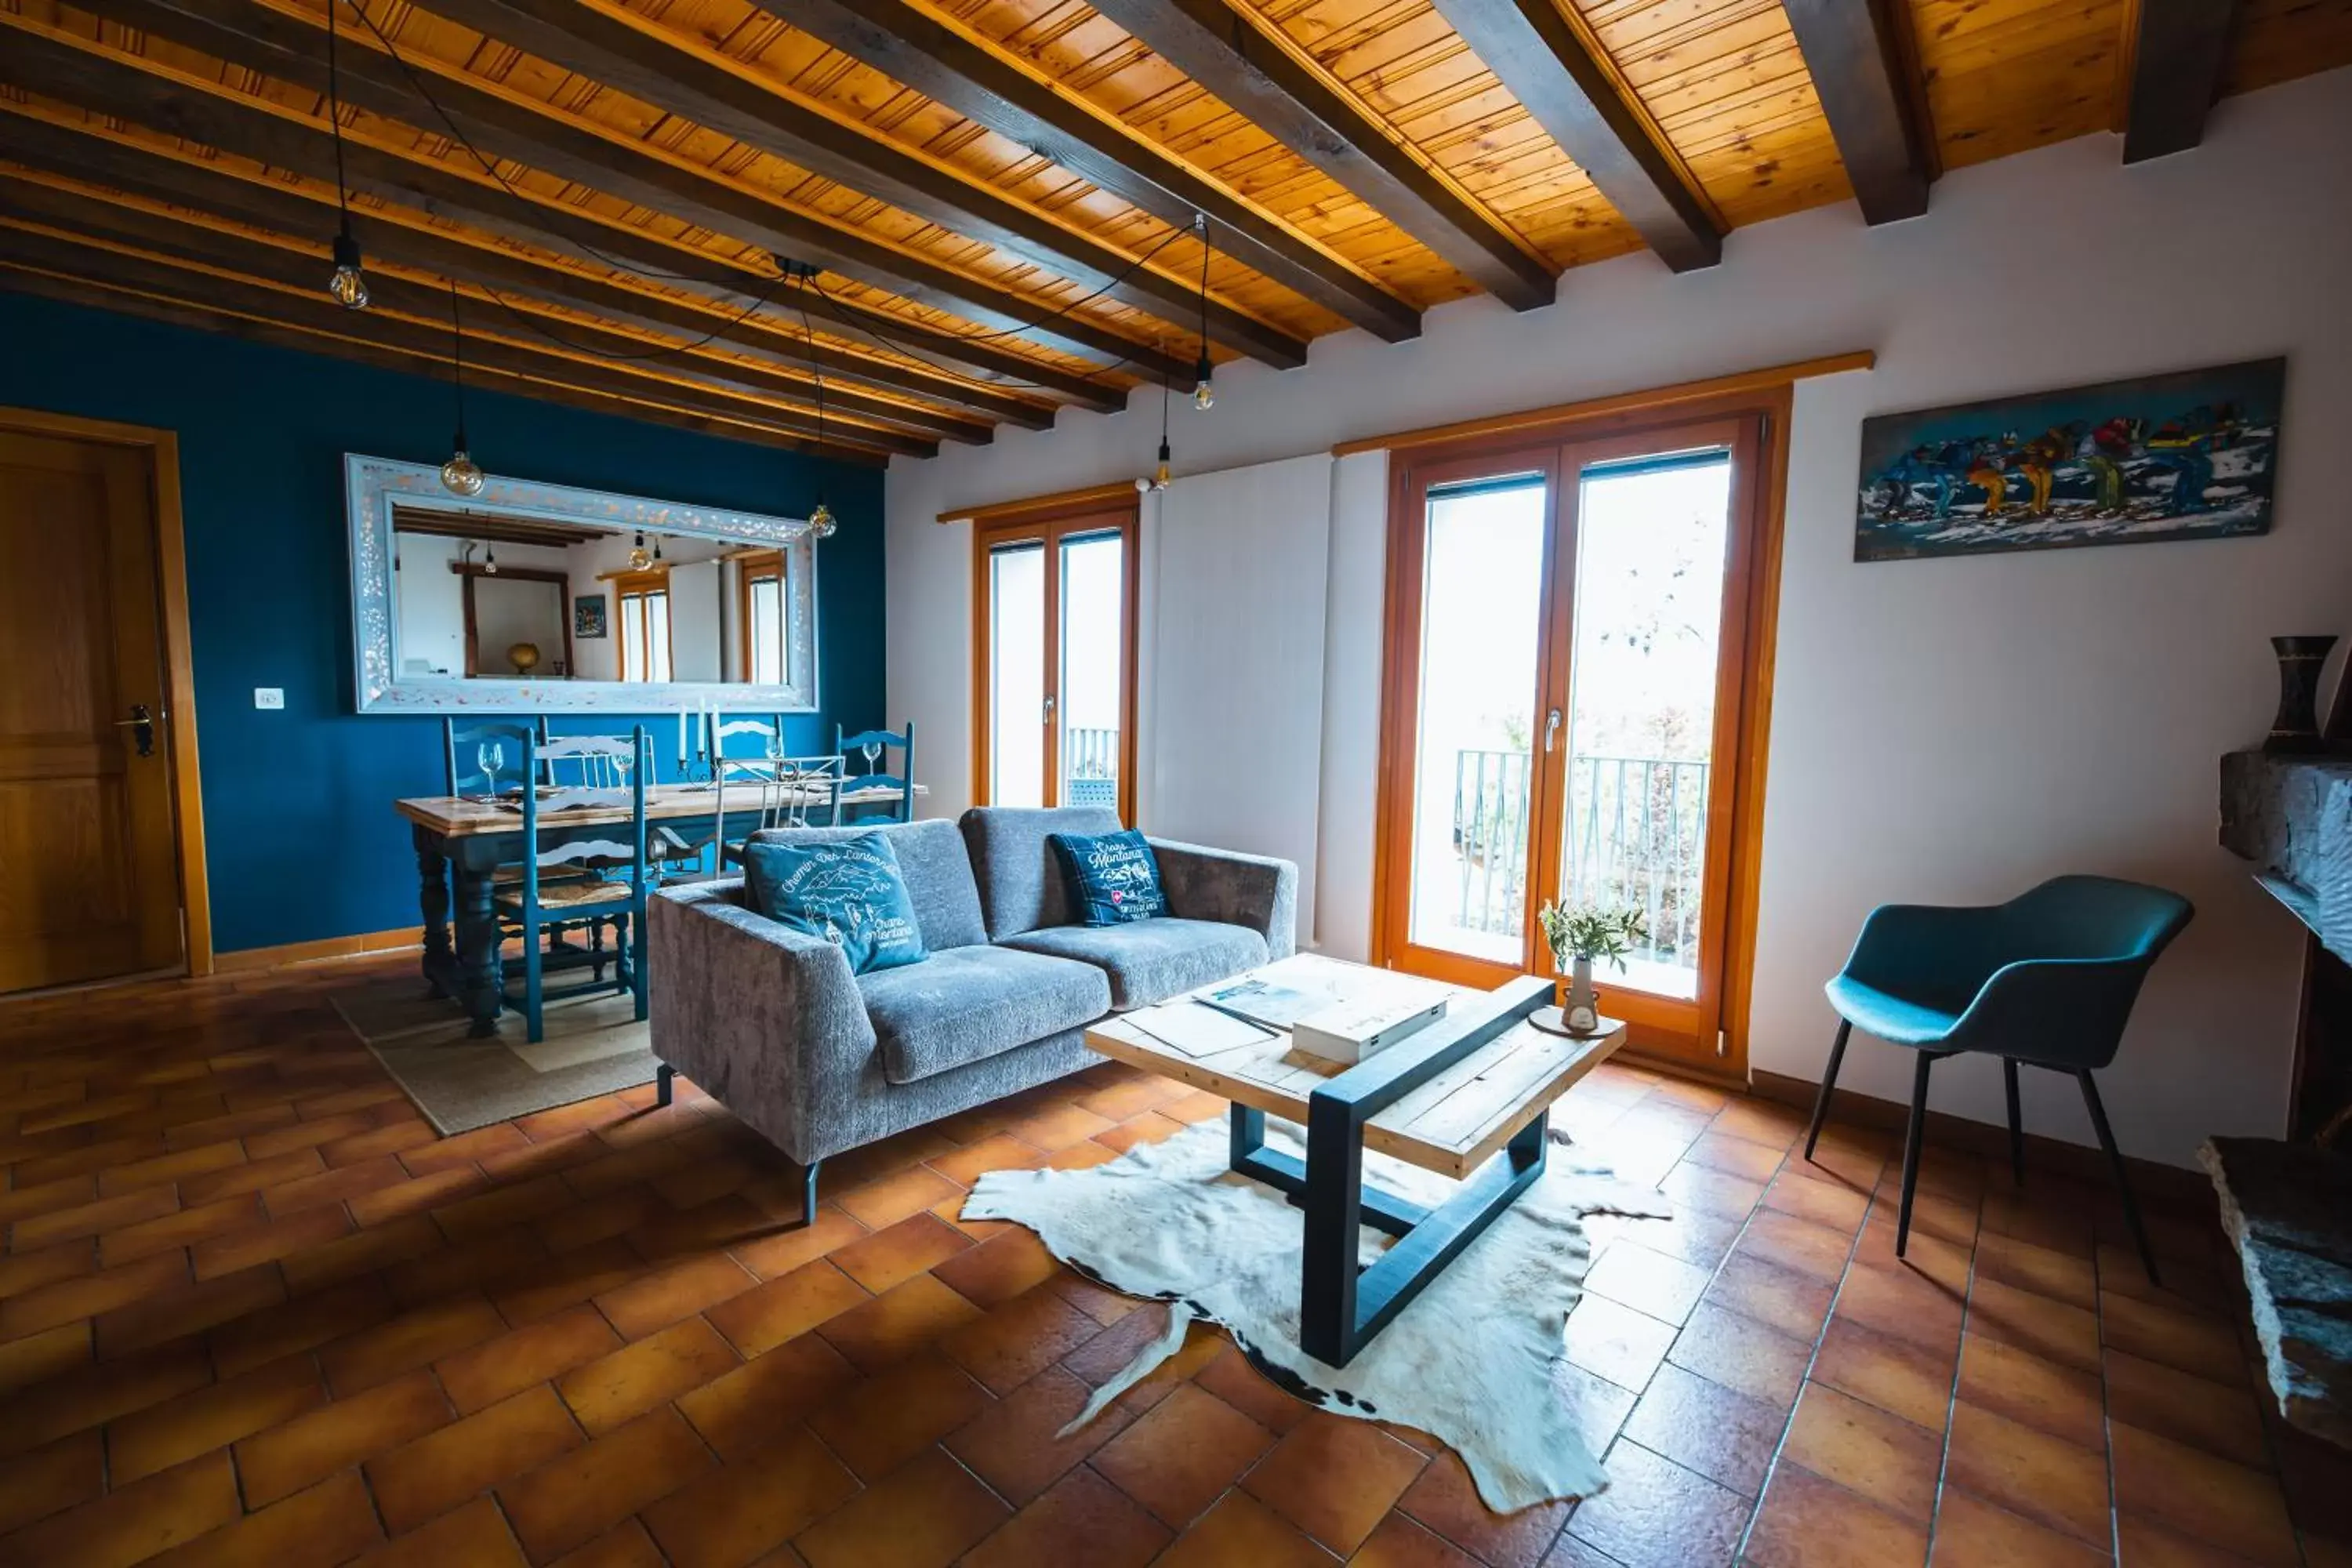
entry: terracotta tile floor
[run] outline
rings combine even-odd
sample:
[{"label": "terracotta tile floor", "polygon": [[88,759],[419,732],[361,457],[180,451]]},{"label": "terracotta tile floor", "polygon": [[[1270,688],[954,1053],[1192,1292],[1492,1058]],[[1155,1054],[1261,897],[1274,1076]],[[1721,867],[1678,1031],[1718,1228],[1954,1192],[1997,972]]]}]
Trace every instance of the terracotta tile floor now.
[{"label": "terracotta tile floor", "polygon": [[439,1141],[325,1005],[328,988],[404,965],[386,961],[0,1005],[0,1563],[513,1564],[1177,1564],[1806,1565],[2352,1563],[2352,1459],[2282,1426],[2258,1394],[2242,1302],[2209,1205],[2157,1206],[2168,1289],[2145,1280],[2104,1190],[2039,1173],[2021,1193],[1978,1159],[1932,1153],[1907,1263],[1891,1252],[1892,1150],[1877,1136],[1839,1131],[1812,1165],[1790,1156],[1799,1120],[1782,1108],[1613,1067],[1578,1089],[1559,1113],[1585,1151],[1674,1194],[1677,1219],[1595,1223],[1596,1258],[1558,1380],[1614,1479],[1605,1496],[1498,1519],[1481,1508],[1460,1464],[1421,1434],[1322,1415],[1280,1394],[1209,1332],[1079,1434],[1055,1431],[1157,1327],[1160,1313],[1071,1277],[1019,1228],[957,1220],[961,1191],[987,1168],[1091,1163],[1223,1110],[1219,1101],[1111,1066],[837,1161],[815,1226],[796,1225],[797,1173],[705,1098],[654,1110],[649,1088]]}]

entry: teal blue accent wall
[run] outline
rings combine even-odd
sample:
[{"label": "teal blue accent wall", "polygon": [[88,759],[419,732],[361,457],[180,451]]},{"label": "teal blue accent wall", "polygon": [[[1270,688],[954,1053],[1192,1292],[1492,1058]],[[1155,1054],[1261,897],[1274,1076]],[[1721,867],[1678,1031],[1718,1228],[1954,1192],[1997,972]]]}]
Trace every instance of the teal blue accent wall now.
[{"label": "teal blue accent wall", "polygon": [[[447,383],[0,290],[0,405],[171,429],[178,435],[213,938],[219,952],[390,930],[418,921],[417,878],[408,829],[390,803],[443,787],[439,720],[353,713],[342,457],[349,452],[436,464],[446,457],[454,421]],[[818,548],[821,712],[793,719],[795,750],[828,750],[836,721],[853,730],[885,722],[882,472],[515,396],[469,393],[467,427],[476,459],[498,474],[719,507],[805,516],[821,487],[842,528]],[[647,715],[666,772],[677,752],[675,715]],[[255,687],[284,688],[283,711],[256,710]],[[632,716],[559,721],[557,729],[628,725]]]}]

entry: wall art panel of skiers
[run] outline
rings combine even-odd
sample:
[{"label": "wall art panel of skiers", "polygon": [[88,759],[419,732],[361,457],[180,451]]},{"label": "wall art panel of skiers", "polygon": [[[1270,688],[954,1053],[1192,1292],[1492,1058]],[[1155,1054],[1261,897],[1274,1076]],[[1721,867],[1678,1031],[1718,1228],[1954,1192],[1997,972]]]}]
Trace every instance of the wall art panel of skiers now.
[{"label": "wall art panel of skiers", "polygon": [[2285,361],[2281,358],[1870,418],[1864,423],[1855,561],[1873,562],[2048,548],[2257,535],[2270,529]]}]

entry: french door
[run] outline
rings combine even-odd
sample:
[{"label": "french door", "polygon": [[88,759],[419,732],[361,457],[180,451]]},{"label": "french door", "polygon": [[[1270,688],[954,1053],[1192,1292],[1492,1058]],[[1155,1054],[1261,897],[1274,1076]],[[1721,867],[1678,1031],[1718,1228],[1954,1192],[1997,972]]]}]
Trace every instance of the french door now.
[{"label": "french door", "polygon": [[1087,805],[1114,807],[1123,822],[1134,822],[1134,790],[1138,511],[1132,504],[1113,510],[1097,508],[1063,515],[989,524],[975,529],[975,799],[981,804],[1017,806]]},{"label": "french door", "polygon": [[1748,413],[1565,434],[1524,445],[1401,458],[1394,479],[1376,956],[1391,966],[1486,987],[1518,973],[1553,973],[1535,915],[1549,901],[1638,912],[1644,931],[1619,968],[1597,965],[1605,1012],[1628,1022],[1636,1049],[1717,1071],[1732,1068],[1725,1012],[1735,965],[1744,973],[1746,941],[1731,893],[1739,859],[1752,853],[1755,750],[1743,741],[1760,703],[1751,629],[1765,521],[1765,415]]}]

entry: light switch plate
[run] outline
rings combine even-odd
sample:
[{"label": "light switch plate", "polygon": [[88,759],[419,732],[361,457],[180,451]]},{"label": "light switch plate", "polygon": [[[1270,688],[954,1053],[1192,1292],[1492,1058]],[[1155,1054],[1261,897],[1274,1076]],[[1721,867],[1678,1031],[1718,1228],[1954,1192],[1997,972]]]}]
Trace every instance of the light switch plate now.
[{"label": "light switch plate", "polygon": [[257,710],[277,710],[285,709],[284,689],[276,688],[256,688],[254,694],[254,705]]}]

